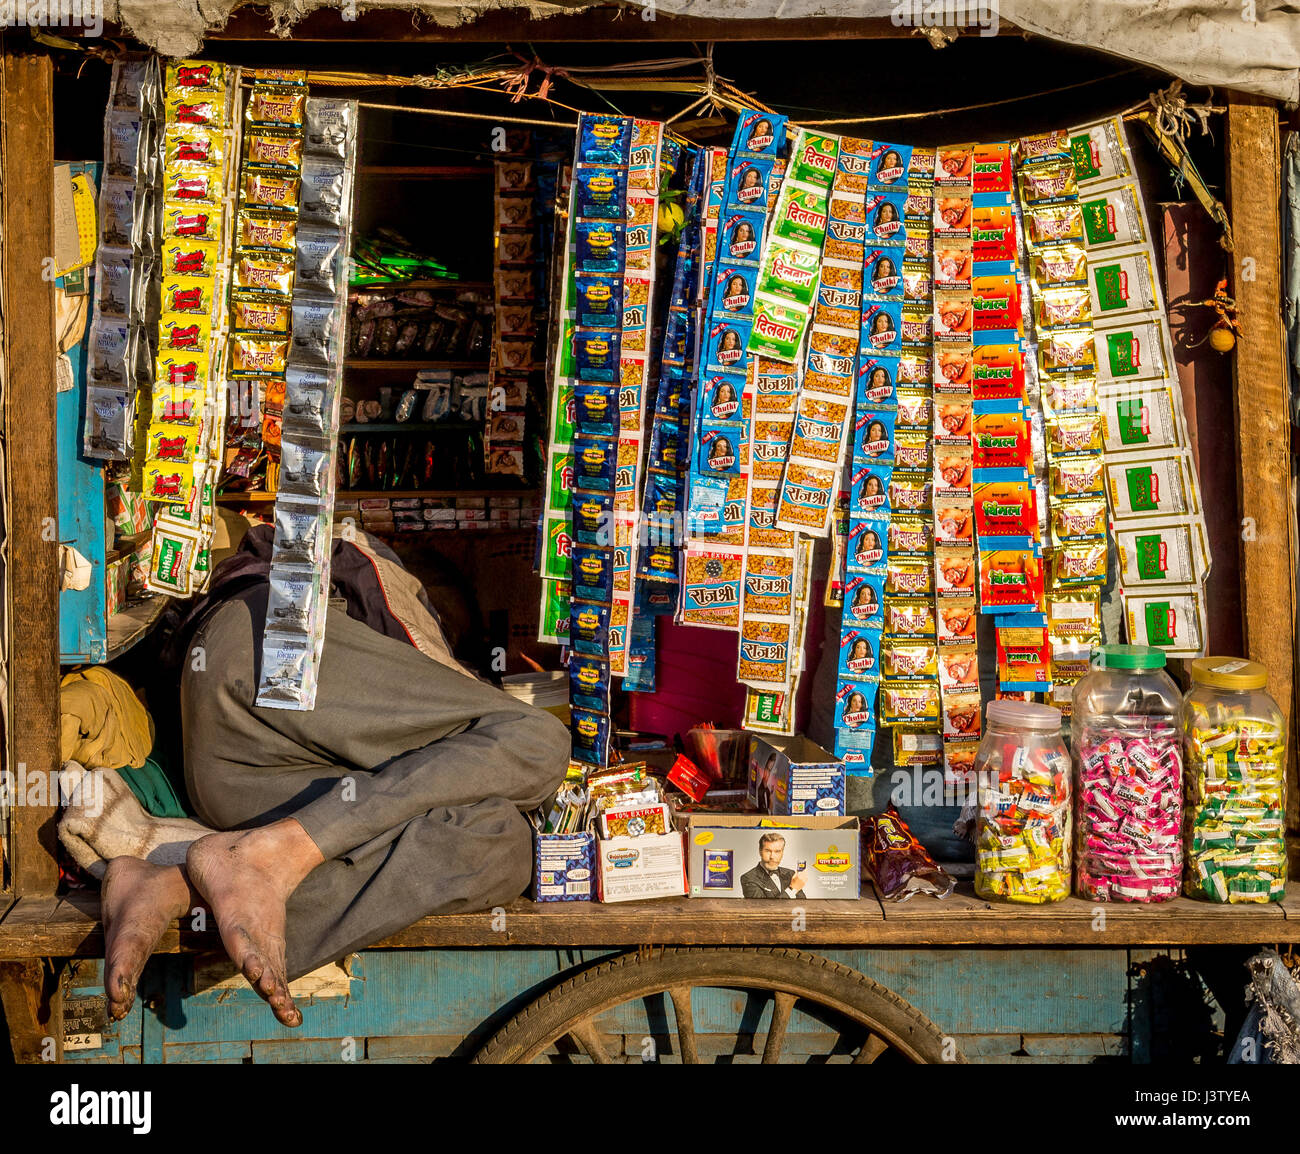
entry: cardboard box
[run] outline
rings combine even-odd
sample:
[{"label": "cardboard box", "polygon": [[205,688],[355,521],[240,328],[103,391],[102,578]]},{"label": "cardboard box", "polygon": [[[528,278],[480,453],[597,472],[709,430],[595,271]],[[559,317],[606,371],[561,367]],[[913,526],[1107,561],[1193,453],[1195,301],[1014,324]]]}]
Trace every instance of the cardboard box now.
[{"label": "cardboard box", "polygon": [[[692,814],[687,821],[686,832],[690,897],[738,898],[784,900],[857,899],[860,895],[859,823],[857,817],[801,817],[777,818],[761,815]],[[768,848],[769,860],[763,863],[760,849]]]},{"label": "cardboard box", "polygon": [[534,900],[538,902],[567,901],[593,901],[593,881],[595,866],[594,836],[589,833],[567,834],[535,834]]},{"label": "cardboard box", "polygon": [[844,816],[846,812],[846,769],[844,763],[802,735],[791,737],[751,736],[747,792],[750,799],[761,812],[779,816],[819,815],[824,816]]},{"label": "cardboard box", "polygon": [[656,835],[648,834],[637,837],[616,837],[596,842],[598,900],[608,903],[642,899],[684,895],[687,891],[685,854],[682,835],[679,831]]}]

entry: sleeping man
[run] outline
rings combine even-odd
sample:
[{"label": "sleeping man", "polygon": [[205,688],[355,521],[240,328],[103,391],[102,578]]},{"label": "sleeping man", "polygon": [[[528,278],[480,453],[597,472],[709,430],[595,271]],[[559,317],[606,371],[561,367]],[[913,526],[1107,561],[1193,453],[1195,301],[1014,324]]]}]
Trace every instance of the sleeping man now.
[{"label": "sleeping man", "polygon": [[209,911],[232,960],[286,1027],[303,1022],[287,987],[290,980],[384,938],[430,913],[470,912],[508,902],[524,891],[531,877],[531,827],[522,815],[555,793],[567,767],[570,738],[562,722],[468,675],[449,657],[435,660],[399,636],[384,634],[353,601],[330,603],[314,710],[298,711],[255,706],[269,587],[263,557],[250,561],[248,552],[269,554],[269,535],[254,529],[240,552],[216,569],[211,588],[177,633],[186,786],[198,820],[217,831],[192,842],[183,866],[160,866],[130,856],[111,859],[104,879],[105,987],[111,1017],[121,1019],[131,1008],[142,969],[171,922],[199,907]]}]

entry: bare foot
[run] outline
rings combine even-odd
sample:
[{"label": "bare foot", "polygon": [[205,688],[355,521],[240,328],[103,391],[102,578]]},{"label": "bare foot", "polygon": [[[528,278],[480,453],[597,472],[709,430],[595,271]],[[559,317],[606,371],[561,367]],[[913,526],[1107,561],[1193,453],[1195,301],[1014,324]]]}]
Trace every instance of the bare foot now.
[{"label": "bare foot", "polygon": [[181,867],[155,865],[135,857],[117,857],[108,863],[102,886],[101,911],[105,935],[105,962],[104,985],[110,1020],[122,1020],[129,1011],[135,999],[137,985],[143,968],[172,921],[184,915],[190,908],[191,890]]},{"label": "bare foot", "polygon": [[296,820],[288,819],[252,831],[209,834],[193,843],[187,854],[187,873],[196,888],[209,904],[228,954],[253,988],[267,1001],[280,1023],[294,1028],[302,1024],[302,1016],[294,1004],[288,986],[285,957],[286,901],[295,888],[323,858],[318,848]]}]

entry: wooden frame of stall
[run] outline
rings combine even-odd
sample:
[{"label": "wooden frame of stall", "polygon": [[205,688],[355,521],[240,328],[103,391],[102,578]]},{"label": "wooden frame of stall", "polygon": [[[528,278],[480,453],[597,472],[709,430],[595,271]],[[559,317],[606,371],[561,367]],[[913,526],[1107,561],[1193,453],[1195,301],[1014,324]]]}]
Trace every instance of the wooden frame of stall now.
[{"label": "wooden frame of stall", "polygon": [[[3,393],[4,501],[9,557],[4,576],[11,635],[4,765],[55,774],[59,767],[58,685],[57,474],[55,448],[55,357],[53,282],[42,277],[43,262],[52,251],[53,88],[51,59],[11,33],[0,33],[0,382]],[[1233,292],[1247,331],[1235,355],[1233,431],[1237,455],[1242,608],[1246,655],[1269,668],[1270,690],[1290,719],[1295,694],[1296,612],[1296,511],[1292,496],[1287,367],[1281,312],[1280,126],[1278,105],[1256,96],[1227,93],[1227,199],[1235,245]],[[825,945],[952,946],[1166,946],[1300,942],[1300,883],[1292,882],[1285,902],[1263,907],[1213,907],[1183,899],[1156,908],[1114,907],[1103,935],[1096,932],[1090,905],[1075,898],[1044,908],[998,908],[961,894],[940,906],[885,906],[875,900],[812,903],[800,942]],[[47,959],[103,954],[95,896],[57,897],[56,804],[12,809],[8,890],[0,890],[0,996],[18,1061],[38,1061],[52,1036],[61,1057],[61,1000]],[[391,947],[721,945],[772,945],[789,940],[789,918],[784,912],[685,899],[618,906],[538,905],[522,900],[507,909],[506,932],[498,932],[487,914],[426,918],[383,944]],[[307,17],[296,34],[305,39],[501,40],[519,32],[509,13],[491,13],[469,27],[412,29],[405,14],[388,11],[338,27],[325,12]],[[638,40],[781,40],[791,34],[785,21],[665,19],[616,32]],[[884,20],[827,20],[799,26],[800,38],[887,38],[907,34]],[[549,21],[539,40],[576,41],[608,38],[610,16],[599,12]],[[173,929],[159,947],[165,954],[213,945],[212,937]],[[1293,756],[1287,805],[1288,830],[1300,834],[1300,790]],[[244,10],[219,37],[249,39],[258,18]],[[1254,262],[1252,277],[1240,275],[1246,256]]]}]

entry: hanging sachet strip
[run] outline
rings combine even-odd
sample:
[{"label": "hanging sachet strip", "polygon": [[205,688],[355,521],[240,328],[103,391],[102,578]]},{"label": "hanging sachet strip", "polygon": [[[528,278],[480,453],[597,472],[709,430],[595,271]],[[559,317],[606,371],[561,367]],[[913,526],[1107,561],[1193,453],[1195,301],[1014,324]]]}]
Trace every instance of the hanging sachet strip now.
[{"label": "hanging sachet strip", "polygon": [[[691,536],[710,537],[744,545],[743,513],[746,469],[741,460],[747,437],[745,414],[741,403],[746,384],[746,352],[752,330],[760,267],[761,243],[773,198],[774,174],[784,169],[785,118],[748,111],[740,116],[723,171],[720,191],[716,180],[711,184],[709,209],[718,195],[716,231],[712,234],[712,260],[705,254],[703,287],[707,319],[701,329],[700,382],[695,400],[692,430],[688,531]],[[736,405],[726,417],[714,413]]]},{"label": "hanging sachet strip", "polygon": [[[893,759],[901,767],[935,759],[927,739],[937,734],[940,716],[933,569],[934,550],[931,415],[933,407],[932,350],[934,150],[878,141],[874,143],[871,182],[867,203],[869,225],[863,315],[848,556],[851,570],[866,548],[872,556],[878,540],[882,551],[867,591],[851,575],[846,583],[846,617],[864,597],[881,605],[879,723],[893,729]],[[877,455],[880,444],[888,445],[885,454]]]},{"label": "hanging sachet strip", "polygon": [[1014,151],[1032,294],[1032,321],[1037,352],[1048,501],[1048,528],[1044,548],[1047,623],[1051,653],[1051,703],[1068,712],[1074,683],[1088,671],[1090,650],[1101,641],[1100,593],[1108,574],[1102,424],[1097,405],[1098,364],[1094,350],[1088,259],[1083,243],[1082,213],[1068,137],[1062,129],[1019,139]]},{"label": "hanging sachet strip", "polygon": [[[663,149],[663,124],[634,119],[627,176],[625,260],[622,282],[618,364],[616,469],[613,499],[614,591],[611,609],[609,649],[612,675],[621,677],[627,673],[627,654],[634,613],[633,582],[639,544],[645,429],[645,395],[650,369],[650,329],[657,235],[658,197]],[[677,154],[675,144],[670,151],[674,160]]]},{"label": "hanging sachet strip", "polygon": [[573,447],[575,416],[575,363],[573,341],[577,310],[574,255],[576,228],[573,211],[574,191],[571,166],[562,166],[557,189],[557,214],[565,227],[563,232],[557,227],[556,238],[559,249],[558,303],[554,311],[554,339],[548,363],[550,373],[547,456],[544,476],[543,513],[539,528],[538,553],[543,584],[538,641],[568,645],[572,588],[572,533],[569,515],[573,483]]},{"label": "hanging sachet strip", "polygon": [[933,284],[934,394],[932,408],[935,608],[945,781],[963,782],[973,769],[981,722],[974,577],[978,571],[974,529],[973,488],[975,470],[973,348],[976,320],[974,146],[958,145],[937,150],[933,198]]},{"label": "hanging sachet strip", "polygon": [[1088,289],[1093,316],[1098,374],[1097,405],[1102,417],[1106,480],[1128,636],[1131,642],[1161,647],[1171,656],[1190,657],[1204,652],[1207,640],[1204,586],[1211,564],[1203,509],[1174,359],[1171,334],[1160,287],[1158,260],[1123,121],[1116,117],[1069,131],[1088,266]]},{"label": "hanging sachet strip", "polygon": [[973,384],[974,508],[981,613],[995,617],[998,695],[1024,697],[1049,689],[1042,542],[1034,452],[1035,437],[1042,445],[1036,367],[1026,339],[1032,332],[1032,299],[1025,265],[1010,143],[974,146],[973,288],[974,324],[971,370]]},{"label": "hanging sachet strip", "polygon": [[[645,533],[637,556],[636,579],[663,585],[665,590],[680,583],[681,542],[684,531],[685,460],[690,431],[682,426],[683,402],[689,403],[690,384],[697,366],[699,318],[695,292],[702,246],[702,215],[711,150],[688,150],[683,162],[691,166],[683,208],[683,226],[678,243],[650,429],[646,474],[642,502]],[[676,601],[675,593],[665,611],[672,612]]]},{"label": "hanging sachet strip", "polygon": [[572,569],[569,672],[573,760],[600,767],[608,763],[610,746],[611,635],[621,624],[615,620],[615,549],[618,541],[615,496],[618,479],[619,394],[629,208],[629,170],[635,123],[629,118],[583,114],[579,121],[571,200],[575,244],[573,260],[576,318],[573,332],[574,410],[570,512]]},{"label": "hanging sachet strip", "polygon": [[166,66],[164,130],[158,145],[163,156],[162,223],[163,274],[150,411],[142,444],[135,444],[136,458],[141,461],[141,484],[145,499],[165,504],[155,521],[148,589],[183,598],[205,589],[210,573],[210,545],[215,516],[213,494],[221,461],[226,408],[227,253],[230,240],[230,174],[234,171],[236,136],[233,112],[237,70],[207,61],[176,61]]},{"label": "hanging sachet strip", "polygon": [[[87,351],[87,391],[82,443],[83,454],[91,459],[129,461],[133,456],[138,398],[148,407],[157,330],[149,315],[151,277],[161,245],[154,215],[161,168],[155,145],[164,113],[158,56],[131,55],[114,60],[104,127],[104,167],[97,198],[99,238],[95,256],[95,295]],[[215,251],[205,250],[197,276],[216,277]],[[212,138],[205,138],[202,154],[209,156]],[[169,251],[185,246],[173,238]]]},{"label": "hanging sachet strip", "polygon": [[[256,704],[268,707],[307,710],[314,708],[330,593],[331,534],[338,465],[338,430],[343,371],[348,279],[359,106],[353,101],[309,97],[305,103],[305,137],[300,170],[303,183],[294,265],[291,344],[286,364],[277,498],[262,670]],[[300,138],[289,134],[246,136],[248,156],[260,149],[279,158],[291,155]],[[249,302],[275,307],[272,299],[248,293],[234,307]],[[317,553],[312,531],[297,532],[314,519],[321,552]]]},{"label": "hanging sachet strip", "polygon": [[[797,403],[788,388],[795,381],[781,371],[784,361],[761,357],[762,375],[755,383],[756,416],[751,454],[751,497],[762,492],[765,507],[776,496],[776,529],[750,520],[745,570],[738,677],[749,687],[786,696],[793,694],[802,654],[805,615],[799,594],[805,583],[799,580],[809,555],[806,541],[777,542],[771,534],[783,534],[798,525],[811,535],[823,532],[851,409],[857,310],[828,311],[820,302],[820,248],[815,263],[805,268],[800,250],[770,237],[764,261],[767,290],[796,302],[811,299],[814,319]],[[795,142],[788,173],[797,169],[810,185],[829,188],[838,175],[839,140],[800,132]],[[861,232],[850,197],[837,201],[837,229],[850,231],[847,266],[856,273],[860,266]],[[802,489],[783,486],[778,497],[771,482],[800,469]],[[792,497],[802,490],[809,497],[792,508]],[[772,234],[782,228],[779,207]],[[832,322],[845,316],[849,323],[836,328]],[[790,422],[792,401],[797,405],[792,428]]]},{"label": "hanging sachet strip", "polygon": [[717,229],[706,232],[706,258],[711,244],[713,255],[702,284],[707,319],[700,332],[700,378],[694,394],[686,545],[679,617],[683,624],[740,630],[740,597],[749,502],[750,453],[757,368],[745,352],[751,327],[763,232],[786,161],[779,154],[784,145],[785,119],[758,113],[743,113],[738,123],[719,192],[711,188],[710,202],[717,201]]}]

